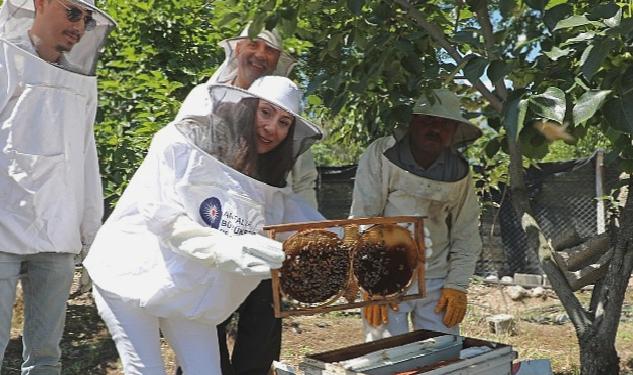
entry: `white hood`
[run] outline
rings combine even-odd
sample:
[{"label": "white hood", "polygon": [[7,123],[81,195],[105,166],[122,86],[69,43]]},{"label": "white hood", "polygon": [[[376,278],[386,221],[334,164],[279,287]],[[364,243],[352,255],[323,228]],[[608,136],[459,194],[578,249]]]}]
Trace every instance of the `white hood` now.
[{"label": "white hood", "polygon": [[[70,52],[64,53],[63,57],[66,64],[61,65],[60,67],[85,75],[94,75],[98,56],[106,40],[109,33],[117,24],[104,12],[94,6],[94,0],[71,0],[79,5],[92,10],[96,26],[93,30],[86,31],[79,43],[74,46]],[[30,53],[34,53],[28,48],[24,48],[23,42],[28,31],[32,26],[35,15],[34,4],[33,0],[5,0],[0,10],[0,39],[14,44],[21,48],[25,49]]]}]

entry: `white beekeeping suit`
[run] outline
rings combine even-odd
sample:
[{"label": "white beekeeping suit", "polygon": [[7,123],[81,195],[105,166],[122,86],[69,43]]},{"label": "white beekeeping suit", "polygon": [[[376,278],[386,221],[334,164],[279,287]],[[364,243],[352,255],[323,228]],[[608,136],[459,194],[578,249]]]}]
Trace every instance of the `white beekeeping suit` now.
[{"label": "white beekeeping suit", "polygon": [[97,85],[95,70],[98,54],[114,24],[111,18],[95,7],[92,0],[57,0],[53,1],[5,0],[0,9],[0,266],[0,305],[8,308],[0,308],[0,365],[10,335],[11,309],[19,276],[23,288],[25,317],[23,336],[23,373],[59,374],[61,370],[59,342],[62,336],[68,295],[73,281],[75,255],[92,242],[101,222],[103,211],[103,200],[93,128],[97,106]]},{"label": "white beekeeping suit", "polygon": [[81,5],[92,10],[97,27],[86,32],[70,52],[64,53],[57,64],[49,63],[39,57],[27,33],[33,22],[34,12],[32,0],[5,0],[0,11],[0,119],[1,169],[7,172],[0,176],[0,250],[24,253],[53,252],[79,252],[83,243],[89,244],[99,226],[103,211],[103,202],[93,130],[93,126],[97,105],[97,90],[95,72],[97,55],[114,23],[109,17],[95,7],[91,1],[79,1]]},{"label": "white beekeeping suit", "polygon": [[[388,309],[387,323],[377,327],[365,326],[366,339],[369,341],[407,332],[409,314],[416,329],[427,329],[456,334],[459,330],[457,325],[446,326],[443,322],[444,315],[434,311],[443,288],[465,293],[480,253],[482,245],[478,230],[479,218],[479,205],[467,163],[456,150],[456,146],[469,143],[481,136],[481,131],[461,115],[459,101],[456,95],[445,90],[435,90],[435,102],[431,102],[425,97],[419,99],[413,109],[413,115],[434,119],[440,122],[454,122],[458,124],[451,142],[429,168],[422,169],[411,157],[409,137],[413,137],[408,126],[397,130],[395,135],[378,139],[369,146],[360,159],[355,181],[351,211],[352,217],[393,216],[407,215],[425,216],[425,229],[429,230],[433,245],[433,252],[426,259],[426,287],[428,295],[425,299],[401,302],[398,312]],[[408,293],[417,293],[417,284],[414,284]]]},{"label": "white beekeeping suit", "polygon": [[[198,85],[187,95],[177,115],[175,120],[194,115],[208,115],[211,111],[211,101],[208,95],[208,89],[211,84],[220,84],[232,85],[238,73],[238,66],[236,52],[237,43],[248,38],[248,25],[238,37],[223,40],[219,45],[225,49],[225,60],[208,81]],[[298,157],[292,170],[288,177],[288,181],[294,192],[298,194],[315,208],[317,207],[316,190],[316,183],[318,176],[312,153],[308,151]],[[296,64],[296,60],[284,51],[281,37],[276,30],[271,31],[264,29],[258,34],[256,38],[265,42],[270,46],[280,51],[279,59],[272,75],[283,76],[288,76]]]},{"label": "white beekeeping suit", "polygon": [[[120,318],[111,306],[118,303],[146,318],[193,322],[209,329],[197,350],[204,350],[206,358],[212,353],[219,372],[219,358],[215,359],[218,344],[215,326],[227,318],[262,280],[270,277],[270,268],[279,268],[284,258],[280,243],[263,237],[262,226],[283,223],[324,219],[320,214],[283,186],[286,174],[296,158],[322,136],[320,129],[297,116],[301,92],[285,77],[267,76],[256,81],[249,91],[226,85],[211,85],[209,89],[213,112],[208,116],[193,116],[171,123],[156,134],[144,161],[135,174],[112,214],[100,230],[85,262],[98,295],[98,308],[112,332],[118,325],[109,317],[111,308],[115,317]],[[263,99],[293,114],[295,119],[292,134],[273,151],[262,155],[255,147],[256,137],[253,124],[257,105]],[[125,365],[130,367],[129,350],[116,343]],[[191,362],[183,357],[178,359],[186,371],[192,372]],[[294,96],[274,97],[274,92],[289,93]],[[160,345],[157,341],[146,345]]]}]

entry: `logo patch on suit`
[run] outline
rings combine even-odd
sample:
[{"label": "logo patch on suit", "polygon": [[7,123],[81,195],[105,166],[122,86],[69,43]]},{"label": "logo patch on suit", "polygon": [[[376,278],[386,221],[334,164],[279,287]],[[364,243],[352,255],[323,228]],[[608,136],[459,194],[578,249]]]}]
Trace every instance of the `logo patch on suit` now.
[{"label": "logo patch on suit", "polygon": [[199,213],[203,221],[208,225],[213,228],[218,229],[221,221],[222,215],[222,207],[221,203],[219,199],[215,197],[211,197],[204,200],[201,204],[199,209]]}]

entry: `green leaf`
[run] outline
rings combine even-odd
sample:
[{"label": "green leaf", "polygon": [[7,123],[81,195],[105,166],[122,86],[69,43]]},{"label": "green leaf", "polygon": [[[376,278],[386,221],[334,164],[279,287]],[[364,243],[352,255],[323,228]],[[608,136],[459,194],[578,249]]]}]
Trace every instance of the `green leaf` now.
[{"label": "green leaf", "polygon": [[608,125],[617,130],[628,133],[633,134],[633,93],[630,93],[618,98],[612,98],[606,102],[602,108],[602,112]]},{"label": "green leaf", "polygon": [[607,19],[604,20],[605,25],[606,25],[611,28],[614,28],[619,27],[622,21],[622,9],[619,9],[616,13],[616,15],[611,18]]},{"label": "green leaf", "polygon": [[467,5],[473,10],[476,11],[482,4],[483,0],[466,0]]},{"label": "green leaf", "polygon": [[272,16],[267,18],[265,22],[265,29],[269,30],[273,30],[276,26],[279,20],[279,18],[276,13]]},{"label": "green leaf", "polygon": [[546,118],[557,122],[562,123],[564,119],[566,110],[566,104],[565,93],[560,89],[555,87],[551,87],[541,94],[532,96],[529,100],[530,102],[530,107],[534,113],[543,118]]},{"label": "green leaf", "polygon": [[507,18],[511,17],[515,8],[516,8],[517,2],[516,0],[500,0],[499,5],[499,7],[502,17]]},{"label": "green leaf", "polygon": [[322,100],[319,96],[315,95],[310,95],[307,97],[307,101],[309,105],[317,106],[322,105]]},{"label": "green leaf", "polygon": [[249,28],[248,33],[249,38],[254,39],[256,38],[263,28],[267,17],[266,18],[266,13],[259,13],[252,22]]},{"label": "green leaf", "polygon": [[467,29],[469,30],[464,30],[456,32],[453,36],[452,40],[461,44],[468,44],[476,47],[481,45],[478,32],[473,29]]},{"label": "green leaf", "polygon": [[558,60],[561,57],[567,56],[573,50],[569,49],[561,49],[555,46],[549,51],[545,51],[544,54],[549,58],[554,61]]},{"label": "green leaf", "polygon": [[469,9],[462,8],[460,11],[459,15],[459,19],[462,20],[470,18],[472,18],[474,15],[473,11],[472,11]]},{"label": "green leaf", "polygon": [[569,2],[569,0],[549,0],[545,8],[547,10],[552,8],[556,6],[561,4],[565,4]]},{"label": "green leaf", "polygon": [[495,82],[503,78],[511,71],[511,67],[501,60],[494,60],[490,65],[487,70],[487,75],[491,82]]},{"label": "green leaf", "polygon": [[499,140],[495,138],[491,140],[486,144],[485,149],[486,156],[489,158],[493,158],[497,153],[499,150],[501,146],[501,144]]},{"label": "green leaf", "polygon": [[603,19],[608,19],[614,17],[620,8],[619,6],[612,2],[608,3],[600,4],[592,8],[587,15],[587,18],[590,20],[595,21]]},{"label": "green leaf", "polygon": [[528,103],[528,99],[522,99],[522,95],[518,92],[513,92],[504,106],[504,119],[503,124],[509,137],[517,142],[520,133],[523,127],[527,111]]},{"label": "green leaf", "polygon": [[242,15],[238,12],[230,12],[226,14],[219,20],[219,22],[218,23],[223,25],[227,24],[231,21],[235,20],[236,19],[241,19],[242,17]]},{"label": "green leaf", "polygon": [[347,6],[354,15],[359,16],[361,15],[363,5],[364,5],[365,0],[347,0]]},{"label": "green leaf", "polygon": [[464,66],[463,71],[465,76],[469,81],[474,82],[478,80],[483,74],[488,64],[487,60],[479,56],[470,59],[466,65]]},{"label": "green leaf", "polygon": [[574,126],[585,122],[594,116],[597,111],[601,108],[605,100],[612,91],[610,90],[592,90],[594,91],[585,92],[577,101],[573,109]]},{"label": "green leaf", "polygon": [[589,20],[586,16],[572,16],[562,20],[557,23],[553,31],[559,30],[561,29],[572,28],[591,24],[596,25],[600,25],[600,23],[593,21]]},{"label": "green leaf", "polygon": [[544,10],[547,0],[524,0],[525,2],[530,8],[541,11]]},{"label": "green leaf", "polygon": [[561,47],[567,46],[576,43],[583,43],[591,40],[595,37],[596,33],[592,31],[588,31],[590,32],[583,32],[579,33],[576,37],[568,39],[568,40],[560,44]]},{"label": "green leaf", "polygon": [[409,72],[413,74],[418,74],[424,71],[425,66],[422,60],[418,56],[413,54],[408,54],[405,58],[401,59],[401,63],[404,68]]},{"label": "green leaf", "polygon": [[586,77],[587,80],[591,80],[595,74],[599,69],[607,56],[615,46],[615,42],[610,40],[600,41],[598,40],[593,42],[590,46],[586,48],[581,57],[580,61],[582,74]]},{"label": "green leaf", "polygon": [[568,4],[560,4],[545,11],[544,18],[543,16],[543,21],[547,27],[551,30],[555,28],[558,22],[573,14],[573,7]]}]

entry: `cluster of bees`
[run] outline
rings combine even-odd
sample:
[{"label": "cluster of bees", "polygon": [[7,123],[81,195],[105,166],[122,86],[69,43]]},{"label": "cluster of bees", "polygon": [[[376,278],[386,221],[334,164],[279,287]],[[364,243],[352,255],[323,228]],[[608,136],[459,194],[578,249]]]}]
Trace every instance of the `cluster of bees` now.
[{"label": "cluster of bees", "polygon": [[333,232],[322,229],[308,229],[297,232],[283,243],[286,258],[280,271],[280,284],[283,294],[298,302],[311,304],[328,302],[343,296],[350,302],[354,301],[358,295],[359,290],[370,296],[388,296],[405,291],[412,279],[417,262],[417,248],[408,229],[394,224],[380,224],[372,226],[359,235],[358,226],[345,227],[345,235],[342,240]]}]

